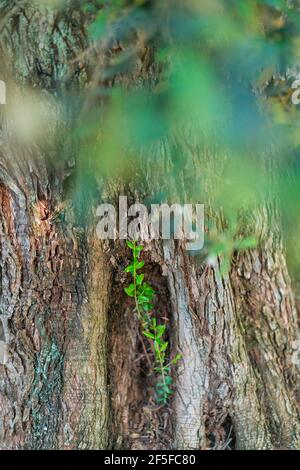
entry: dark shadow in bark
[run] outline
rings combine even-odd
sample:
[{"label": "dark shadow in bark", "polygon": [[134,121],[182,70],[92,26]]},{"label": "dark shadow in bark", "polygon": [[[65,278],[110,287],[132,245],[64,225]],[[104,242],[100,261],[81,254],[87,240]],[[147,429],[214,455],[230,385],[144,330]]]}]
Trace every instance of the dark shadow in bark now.
[{"label": "dark shadow in bark", "polygon": [[[124,291],[130,280],[128,275],[124,273],[125,266],[129,263],[128,254],[124,249],[119,251],[114,261],[116,265],[113,282],[113,288],[109,310],[109,350],[111,355],[110,364],[110,387],[113,417],[112,422],[115,448],[144,449],[166,449],[171,448],[172,437],[171,424],[171,402],[168,406],[160,407],[155,400],[155,375],[153,371],[154,361],[154,355],[146,338],[142,336],[140,329],[140,323],[135,316],[133,299],[128,298]],[[147,252],[143,257],[146,262],[144,270],[146,280],[156,291],[153,313],[161,323],[167,324],[167,336],[170,336],[170,308],[168,287],[159,265],[147,260]]]},{"label": "dark shadow in bark", "polygon": [[[5,364],[6,360],[6,349],[5,334],[3,324],[0,318],[0,364]],[[1,272],[0,274],[1,276]]]},{"label": "dark shadow in bark", "polygon": [[236,440],[234,430],[234,426],[230,415],[225,416],[223,415],[220,420],[220,416],[221,415],[217,414],[218,419],[217,423],[213,417],[209,417],[206,422],[207,436],[207,441],[210,449],[215,450],[234,450],[235,448]]}]

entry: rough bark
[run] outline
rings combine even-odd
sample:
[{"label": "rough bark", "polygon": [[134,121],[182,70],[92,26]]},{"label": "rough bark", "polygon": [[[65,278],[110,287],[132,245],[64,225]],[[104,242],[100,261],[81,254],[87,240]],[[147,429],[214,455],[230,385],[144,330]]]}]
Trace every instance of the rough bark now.
[{"label": "rough bark", "polygon": [[196,266],[183,252],[176,255],[166,249],[170,290],[176,322],[175,327],[176,342],[184,358],[177,382],[177,390],[175,402],[176,417],[175,422],[176,441],[179,448],[207,448],[211,447],[223,449],[231,429],[231,440],[235,439],[236,448],[267,448],[271,446],[270,436],[257,394],[255,377],[248,356],[244,338],[235,309],[235,304],[230,279],[222,279],[218,268]]},{"label": "rough bark", "polygon": [[273,438],[274,447],[292,448],[299,449],[299,404],[297,400],[297,395],[299,388],[299,364],[294,364],[292,360],[293,354],[293,345],[299,334],[298,321],[290,279],[287,268],[282,240],[278,226],[278,213],[275,221],[273,216],[272,232],[266,229],[261,222],[270,216],[266,208],[261,217],[257,217],[257,224],[261,231],[261,245],[259,250],[253,250],[241,256],[237,256],[233,281],[235,292],[237,311],[247,335],[245,337],[249,356],[260,387],[260,396]]},{"label": "rough bark", "polygon": [[70,123],[65,119],[62,125],[60,100],[55,97],[69,86],[75,91],[87,73],[67,63],[83,47],[84,41],[78,12],[56,12],[46,8],[38,10],[28,2],[20,2],[13,9],[8,1],[2,28],[1,50],[5,59],[4,72],[8,82],[8,106],[17,89],[12,79],[20,86],[35,86],[45,94],[37,96],[40,113],[46,112],[49,122],[42,140],[29,142],[19,141],[15,129],[15,121],[5,114],[2,125],[1,160],[0,167],[1,227],[1,320],[6,358],[1,366],[1,428],[0,439],[2,448],[101,448],[109,446],[108,431],[109,415],[107,377],[107,312],[110,283],[110,271],[100,244],[92,230],[78,228],[71,207],[65,207],[62,198],[66,163],[72,152],[64,135],[68,132]]},{"label": "rough bark", "polygon": [[[68,174],[68,162],[76,151],[66,138],[73,112],[62,119],[60,96],[67,90],[75,93],[99,77],[98,73],[90,74],[90,64],[76,58],[87,47],[84,20],[78,8],[69,7],[61,11],[33,7],[29,1],[12,3],[0,2],[2,16],[0,41],[3,60],[3,76],[9,85],[8,94],[29,85],[45,93],[41,103],[54,118],[46,129],[44,140],[24,143],[15,141],[13,123],[2,117],[0,163],[0,286],[0,448],[5,449],[29,449],[156,448],[204,449],[211,448],[267,449],[276,447],[299,448],[299,413],[296,398],[300,373],[290,364],[291,346],[298,333],[297,317],[281,238],[260,233],[269,216],[264,213],[259,227],[261,248],[236,255],[230,274],[222,279],[218,266],[207,266],[188,256],[179,243],[148,244],[144,255],[149,267],[146,275],[158,292],[157,307],[168,328],[171,344],[171,355],[180,350],[184,357],[176,374],[175,394],[168,408],[158,408],[153,399],[151,368],[151,352],[146,353],[139,331],[139,326],[123,293],[125,279],[123,271],[127,256],[123,244],[102,244],[95,236],[94,221],[80,226],[64,192],[64,182]],[[156,76],[151,48],[138,44],[144,52],[139,55],[133,77],[118,77],[116,81],[127,82]],[[143,170],[150,173],[146,181],[155,181],[159,166],[155,164]],[[162,143],[159,157],[167,165],[166,146]],[[174,173],[173,186],[181,186],[181,179]]]}]

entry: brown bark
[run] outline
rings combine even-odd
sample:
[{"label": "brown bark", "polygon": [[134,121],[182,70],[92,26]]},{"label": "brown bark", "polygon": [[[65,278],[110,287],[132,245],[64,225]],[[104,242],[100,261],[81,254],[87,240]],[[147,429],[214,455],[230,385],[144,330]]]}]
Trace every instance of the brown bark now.
[{"label": "brown bark", "polygon": [[[287,268],[284,250],[278,226],[273,216],[272,232],[261,233],[262,242],[259,250],[253,250],[241,256],[237,256],[233,281],[235,292],[237,311],[247,335],[245,337],[249,356],[259,384],[260,396],[273,438],[274,447],[294,448],[298,450],[300,441],[299,404],[297,400],[297,395],[299,388],[299,364],[293,364],[293,343],[298,338],[299,330],[298,321],[290,279]],[[262,227],[260,216],[258,219],[258,227]],[[261,217],[267,218],[268,214],[266,210]]]},{"label": "brown bark", "polygon": [[173,310],[176,320],[174,331],[175,341],[183,355],[184,359],[178,374],[175,404],[175,423],[176,443],[179,448],[208,448],[212,445],[217,449],[223,449],[231,426],[231,438],[238,448],[266,448],[271,446],[270,434],[257,396],[256,379],[250,364],[235,308],[235,303],[230,280],[221,278],[218,268],[196,266],[182,251],[176,254],[168,247],[165,251]]},{"label": "brown bark", "polygon": [[[1,320],[4,331],[5,364],[1,364],[1,429],[0,436],[1,448],[45,448],[101,448],[109,446],[108,433],[109,415],[107,377],[107,310],[110,285],[110,270],[100,244],[92,230],[83,230],[76,225],[72,207],[65,207],[66,203],[62,198],[67,157],[73,154],[65,135],[69,131],[70,121],[61,119],[61,102],[51,95],[51,91],[60,92],[69,86],[75,91],[85,79],[86,71],[77,68],[68,62],[84,45],[79,13],[75,11],[56,12],[46,8],[38,10],[28,2],[21,2],[14,10],[7,6],[1,41],[1,50],[5,59],[4,75],[8,82],[8,110],[3,120],[0,171],[1,189]],[[19,84],[19,90],[25,85],[36,86],[46,94],[37,96],[38,111],[50,120],[45,127],[43,138],[29,142],[20,140],[15,130],[15,121],[9,113],[17,88],[13,83],[12,76]],[[25,112],[20,101],[20,113]]]},{"label": "brown bark", "polygon": [[53,199],[47,176],[36,168],[32,169],[33,161],[30,156],[23,161],[21,149],[4,146],[2,151],[1,168],[1,319],[4,332],[6,355],[6,363],[1,366],[1,405],[2,413],[1,445],[5,448],[96,448],[108,445],[107,423],[109,418],[108,405],[106,346],[107,307],[110,285],[110,270],[100,245],[93,234],[83,233],[72,224],[72,214],[66,215],[71,218],[66,225],[56,220],[53,208]]},{"label": "brown bark", "polygon": [[[15,139],[13,121],[2,120],[0,163],[0,286],[0,448],[7,449],[157,448],[203,449],[210,448],[268,449],[276,447],[299,448],[299,417],[296,398],[299,373],[290,362],[292,342],[299,332],[291,287],[280,235],[261,234],[261,228],[269,219],[268,214],[263,214],[258,231],[262,243],[259,249],[236,255],[229,276],[220,277],[219,266],[206,266],[187,255],[182,245],[172,242],[147,244],[145,253],[147,278],[157,291],[156,309],[167,324],[172,356],[178,351],[184,355],[175,375],[175,393],[168,407],[158,408],[153,398],[152,356],[141,338],[138,321],[133,317],[131,304],[122,293],[126,279],[123,271],[127,255],[122,244],[105,244],[96,239],[93,220],[80,226],[64,190],[64,182],[68,172],[68,161],[76,151],[66,138],[72,119],[64,115],[59,95],[67,90],[75,93],[99,77],[98,70],[90,75],[91,64],[74,59],[86,48],[85,19],[72,5],[59,12],[48,8],[33,8],[29,2],[20,2],[13,8],[5,1],[1,11],[6,23],[1,26],[1,53],[4,58],[3,74],[8,83],[8,94],[28,86],[42,90],[46,98],[37,102],[55,117],[45,129],[44,139],[23,143]],[[127,83],[156,74],[151,48],[139,43],[137,64],[132,77],[117,77],[116,81]],[[159,164],[171,169],[167,145],[162,141],[159,154],[160,163],[146,166],[147,180],[158,186]],[[184,176],[174,174],[173,187],[184,187]]]}]

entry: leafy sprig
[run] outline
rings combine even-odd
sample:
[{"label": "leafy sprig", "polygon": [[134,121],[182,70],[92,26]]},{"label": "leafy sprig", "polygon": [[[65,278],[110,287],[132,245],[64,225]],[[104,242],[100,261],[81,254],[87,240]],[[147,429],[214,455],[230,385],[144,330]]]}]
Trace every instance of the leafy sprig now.
[{"label": "leafy sprig", "polygon": [[140,255],[143,249],[143,245],[139,245],[134,241],[127,241],[127,245],[130,249],[132,253],[132,262],[125,268],[125,272],[131,274],[133,281],[124,289],[126,294],[135,300],[135,312],[141,322],[142,329],[142,333],[149,341],[153,350],[155,359],[154,371],[159,379],[156,384],[156,396],[158,404],[166,405],[170,397],[173,393],[172,385],[173,381],[171,374],[171,367],[176,364],[181,359],[181,355],[177,354],[173,360],[167,363],[167,355],[169,344],[165,339],[166,325],[158,323],[156,318],[152,314],[155,291],[144,279],[144,274],[138,272],[144,267],[145,262],[140,260]]}]

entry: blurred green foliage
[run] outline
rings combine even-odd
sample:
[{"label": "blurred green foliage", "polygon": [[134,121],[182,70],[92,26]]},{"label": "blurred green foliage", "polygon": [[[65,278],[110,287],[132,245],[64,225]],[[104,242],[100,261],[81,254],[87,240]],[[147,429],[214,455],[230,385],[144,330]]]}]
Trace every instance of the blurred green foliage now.
[{"label": "blurred green foliage", "polygon": [[[201,0],[113,0],[82,2],[82,12],[92,18],[89,28],[90,41],[97,52],[105,57],[99,62],[98,71],[84,98],[88,104],[77,123],[76,135],[82,143],[82,170],[79,177],[92,181],[123,181],[134,191],[139,191],[149,203],[167,199],[206,203],[211,225],[214,214],[222,212],[224,223],[215,224],[221,238],[213,243],[212,253],[219,253],[216,247],[223,245],[221,252],[230,253],[238,247],[237,240],[245,237],[253,247],[254,224],[246,229],[246,233],[232,233],[231,220],[237,220],[241,212],[254,211],[262,202],[275,197],[282,207],[282,224],[291,259],[298,261],[299,246],[298,227],[300,223],[300,168],[299,107],[291,103],[291,85],[300,69],[300,7],[296,1],[274,0]],[[222,234],[229,230],[229,239]]]}]

